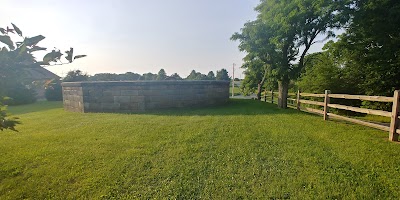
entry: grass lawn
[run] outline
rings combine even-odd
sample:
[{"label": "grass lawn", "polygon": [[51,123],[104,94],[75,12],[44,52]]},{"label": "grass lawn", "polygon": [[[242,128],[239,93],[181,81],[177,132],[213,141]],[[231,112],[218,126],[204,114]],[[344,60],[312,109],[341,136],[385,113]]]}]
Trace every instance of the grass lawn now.
[{"label": "grass lawn", "polygon": [[400,144],[387,141],[388,133],[370,128],[343,122],[323,121],[321,117],[299,112],[293,109],[279,110],[276,105],[250,100],[231,100],[227,105],[213,108],[155,112],[148,114],[87,114],[67,112],[62,109],[61,103],[40,102],[29,106],[10,107],[9,110],[21,118],[22,124],[17,127],[18,133],[7,131],[0,132],[0,199],[83,199],[142,198],[201,199],[390,199],[398,199],[400,195]]},{"label": "grass lawn", "polygon": [[[241,95],[241,92],[239,87],[237,86],[235,86],[234,89],[234,95],[236,96]],[[232,87],[230,84],[229,92],[229,96],[232,96]]]}]

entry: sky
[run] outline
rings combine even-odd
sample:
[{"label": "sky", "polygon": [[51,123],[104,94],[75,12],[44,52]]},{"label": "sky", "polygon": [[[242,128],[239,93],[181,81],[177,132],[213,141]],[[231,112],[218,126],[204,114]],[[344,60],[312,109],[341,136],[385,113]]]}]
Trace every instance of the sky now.
[{"label": "sky", "polygon": [[[238,51],[238,42],[231,41],[230,38],[234,32],[239,32],[245,22],[254,20],[258,14],[253,10],[260,0],[98,0],[0,0],[0,28],[14,23],[21,29],[24,35],[30,37],[38,35],[42,35],[46,37],[38,46],[47,47],[49,51],[55,48],[65,51],[73,46],[75,55],[86,53],[87,57],[79,59],[67,65],[45,67],[49,70],[61,76],[65,76],[68,71],[78,69],[92,75],[99,73],[118,73],[133,72],[141,74],[149,72],[156,73],[162,68],[169,74],[177,73],[185,78],[193,69],[205,74],[224,68],[231,74],[233,62],[236,64],[235,77],[244,78],[241,67],[245,53]],[[309,52],[320,51],[323,44],[316,44]],[[43,59],[44,52],[35,55],[39,60]]]}]

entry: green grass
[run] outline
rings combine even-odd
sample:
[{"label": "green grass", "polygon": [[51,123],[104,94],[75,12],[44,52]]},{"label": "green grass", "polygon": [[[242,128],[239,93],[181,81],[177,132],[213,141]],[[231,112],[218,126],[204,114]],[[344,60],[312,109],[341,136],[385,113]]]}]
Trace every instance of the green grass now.
[{"label": "green grass", "polygon": [[[237,86],[235,86],[234,89],[234,95],[236,96],[241,95],[241,92],[239,87]],[[230,86],[229,91],[229,96],[233,95],[232,94],[232,86]]]},{"label": "green grass", "polygon": [[341,122],[323,121],[321,117],[290,110],[278,110],[275,105],[251,100],[231,100],[228,105],[203,109],[170,110],[145,114],[86,114],[67,112],[63,110],[60,103],[40,103],[22,107],[9,107],[10,111],[18,114],[23,124],[18,126],[19,133],[8,131],[0,132],[0,199],[109,199],[116,198],[135,199],[163,198],[178,199],[314,199],[397,199],[400,195],[400,148],[399,144],[387,141],[388,133],[361,126]]},{"label": "green grass", "polygon": [[367,115],[363,117],[356,117],[359,119],[369,121],[375,122],[386,123],[390,124],[391,120],[391,119],[392,118],[388,117],[373,115]]}]

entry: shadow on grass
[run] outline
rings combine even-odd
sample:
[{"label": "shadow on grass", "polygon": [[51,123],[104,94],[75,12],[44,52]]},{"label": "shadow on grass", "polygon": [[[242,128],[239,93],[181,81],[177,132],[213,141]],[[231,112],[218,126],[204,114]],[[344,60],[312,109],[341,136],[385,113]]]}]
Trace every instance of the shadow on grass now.
[{"label": "shadow on grass", "polygon": [[48,110],[55,109],[63,108],[62,101],[51,101],[53,102],[45,101],[39,101],[32,104],[23,105],[15,106],[8,106],[8,112],[13,116],[18,115],[35,112],[40,112]]},{"label": "shadow on grass", "polygon": [[[233,115],[259,115],[282,114],[292,114],[297,113],[297,111],[289,108],[287,109],[281,109],[277,108],[277,105],[254,100],[244,99],[230,99],[227,103],[222,105],[205,107],[177,108],[164,109],[149,111],[142,113],[102,113],[105,114],[116,114],[139,115],[149,115],[172,116],[210,116]],[[54,109],[59,109],[63,108],[62,102],[56,102],[40,101],[33,104],[24,105],[16,106],[9,106],[8,109],[9,113],[13,116],[17,116],[23,114],[37,112],[41,112]]]},{"label": "shadow on grass", "polygon": [[143,113],[129,113],[127,114],[144,115],[183,116],[210,116],[233,115],[258,115],[281,114],[293,114],[298,112],[291,109],[279,109],[276,105],[268,103],[258,101],[254,100],[240,99],[230,99],[227,103],[223,105],[204,107],[185,108],[173,109],[165,109],[157,111],[150,111]]}]

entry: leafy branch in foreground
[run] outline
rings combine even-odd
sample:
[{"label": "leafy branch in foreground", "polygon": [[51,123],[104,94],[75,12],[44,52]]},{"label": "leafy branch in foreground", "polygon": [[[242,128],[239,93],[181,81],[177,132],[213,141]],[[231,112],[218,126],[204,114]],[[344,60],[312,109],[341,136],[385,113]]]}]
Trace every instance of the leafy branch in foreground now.
[{"label": "leafy branch in foreground", "polygon": [[17,117],[9,118],[7,112],[6,113],[6,108],[7,106],[3,104],[3,101],[7,100],[7,98],[3,98],[0,102],[0,131],[2,131],[5,129],[9,129],[14,131],[18,131],[15,128],[16,125],[19,124],[20,124]]},{"label": "leafy branch in foreground", "polygon": [[[9,118],[6,112],[6,107],[7,101],[2,97],[11,95],[9,91],[15,92],[12,88],[13,86],[18,85],[24,87],[31,84],[26,82],[24,79],[26,74],[25,69],[54,65],[59,65],[71,63],[75,60],[81,58],[86,57],[86,55],[74,55],[74,51],[72,47],[67,51],[65,51],[65,59],[69,62],[62,62],[61,58],[63,55],[60,50],[53,50],[45,55],[42,61],[36,61],[36,59],[33,55],[33,52],[47,50],[47,48],[38,46],[39,42],[46,38],[42,35],[38,35],[33,37],[28,37],[24,36],[20,28],[18,28],[15,24],[11,23],[11,27],[8,26],[5,28],[0,27],[0,43],[5,44],[5,46],[0,46],[0,130],[8,129],[15,130],[15,126],[19,123],[16,118]],[[16,35],[23,39],[19,42],[13,41],[11,36]]]}]

